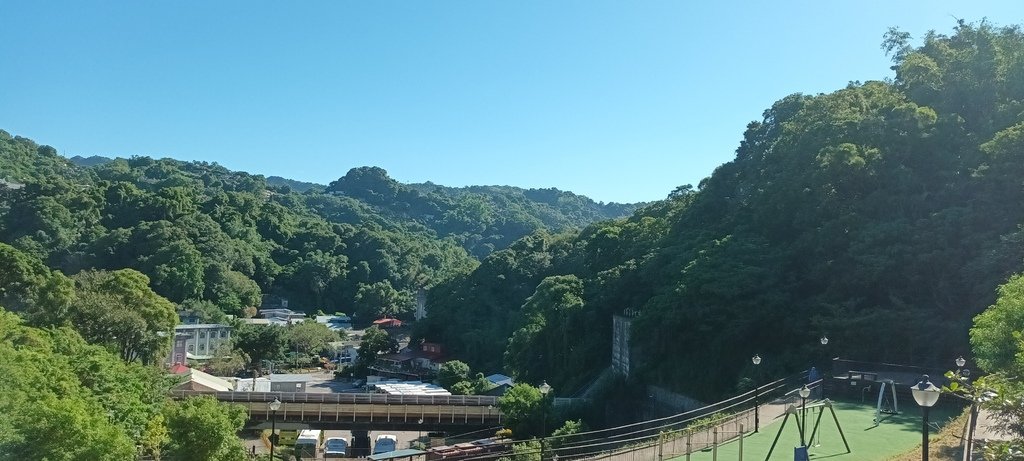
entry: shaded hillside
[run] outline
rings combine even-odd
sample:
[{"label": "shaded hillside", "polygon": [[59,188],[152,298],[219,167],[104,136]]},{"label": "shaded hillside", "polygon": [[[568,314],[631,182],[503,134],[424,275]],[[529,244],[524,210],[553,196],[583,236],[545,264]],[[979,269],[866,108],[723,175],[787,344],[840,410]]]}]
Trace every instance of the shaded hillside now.
[{"label": "shaded hillside", "polygon": [[[663,202],[650,205],[628,219],[591,225],[578,235],[538,244],[538,236],[489,257],[471,274],[448,281],[431,292],[432,321],[420,334],[450,343],[453,350],[472,355],[474,350],[503,351],[506,370],[522,378],[571,389],[608,362],[611,313],[638,309],[633,336],[639,354],[633,364],[643,378],[707,398],[731,392],[741,378],[753,376],[749,358],[756,353],[764,357],[763,372],[782,374],[824,363],[827,356],[928,365],[945,363],[966,351],[969,320],[993,301],[996,287],[1024,263],[1024,62],[1024,36],[1018,28],[960,24],[953,35],[928,34],[919,48],[910,47],[907,35],[892,31],[883,45],[893,55],[897,78],[892,82],[854,83],[829,95],[788,95],[765,112],[763,120],[750,123],[734,160],[720,167],[695,190],[683,186]],[[475,358],[474,368],[498,365],[494,353]],[[825,350],[816,339],[825,333],[833,339]]]},{"label": "shaded hillside", "polygon": [[[425,195],[391,180],[382,169],[354,168],[325,194],[321,185],[300,193],[291,186],[305,184],[281,179],[275,184],[261,176],[231,171],[216,164],[135,157],[130,159],[76,158],[75,162],[92,166],[78,168],[51,148],[0,131],[0,165],[10,187],[0,188],[0,242],[7,242],[70,275],[86,269],[137,269],[149,277],[156,292],[181,305],[209,302],[228,313],[244,314],[244,308],[258,305],[261,295],[272,294],[289,297],[296,309],[346,311],[369,316],[409,312],[415,291],[472,269],[478,263],[467,250],[480,257],[550,223],[557,229],[590,223],[596,214],[565,216],[552,207],[520,198],[462,192],[450,197],[438,193]],[[588,200],[562,192],[584,203]]]}]

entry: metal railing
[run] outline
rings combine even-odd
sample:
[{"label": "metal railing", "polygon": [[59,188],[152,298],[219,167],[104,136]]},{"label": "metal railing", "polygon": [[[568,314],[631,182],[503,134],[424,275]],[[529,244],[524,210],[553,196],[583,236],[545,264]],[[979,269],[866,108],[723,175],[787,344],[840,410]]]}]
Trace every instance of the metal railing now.
[{"label": "metal railing", "polygon": [[[611,428],[556,437],[549,437],[541,440],[542,449],[538,450],[542,460],[573,460],[660,461],[666,454],[672,457],[686,455],[710,448],[714,450],[717,446],[735,440],[755,429],[755,406],[759,402],[762,410],[773,406],[780,410],[798,398],[794,396],[797,389],[807,382],[807,370],[797,374],[769,383],[737,396],[699,408],[675,415]],[[505,452],[465,458],[475,460],[494,460],[507,454],[513,444],[522,442],[508,441]],[[808,384],[815,388],[821,386],[822,380]]]}]

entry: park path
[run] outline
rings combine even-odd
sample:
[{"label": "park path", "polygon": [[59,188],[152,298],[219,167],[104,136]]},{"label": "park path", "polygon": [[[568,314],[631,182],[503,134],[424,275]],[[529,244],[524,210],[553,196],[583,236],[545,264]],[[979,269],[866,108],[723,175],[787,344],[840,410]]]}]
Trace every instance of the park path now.
[{"label": "park path", "polygon": [[980,410],[978,416],[978,421],[974,436],[974,440],[1011,440],[1011,435],[1002,432],[999,422],[994,418],[988,410]]}]

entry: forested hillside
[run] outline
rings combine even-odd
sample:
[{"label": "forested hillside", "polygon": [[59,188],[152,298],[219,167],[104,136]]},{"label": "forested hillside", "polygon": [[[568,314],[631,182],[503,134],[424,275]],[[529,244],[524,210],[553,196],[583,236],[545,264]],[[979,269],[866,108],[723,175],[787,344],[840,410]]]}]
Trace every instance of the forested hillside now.
[{"label": "forested hillside", "polygon": [[[895,80],[855,83],[829,94],[787,96],[765,111],[763,120],[749,124],[733,161],[722,165],[695,189],[685,186],[624,220],[597,223],[574,235],[534,235],[486,258],[474,272],[449,280],[430,292],[431,318],[419,334],[445,343],[477,369],[502,365],[520,378],[538,382],[543,379],[566,391],[576,388],[608,363],[612,313],[636,309],[633,336],[638,352],[634,366],[641,378],[708,399],[734,391],[740,378],[752,376],[749,357],[760,353],[766,373],[783,374],[823,363],[828,356],[924,365],[941,364],[968,352],[967,333],[971,318],[995,300],[995,289],[1024,263],[1024,37],[1019,28],[960,23],[951,36],[930,32],[916,48],[908,35],[895,29],[886,35],[882,48],[893,57]],[[816,339],[825,333],[832,339],[825,350]]]},{"label": "forested hillside", "polygon": [[290,297],[293,306],[305,310],[353,311],[370,316],[408,311],[415,291],[472,269],[480,257],[540,228],[564,229],[607,217],[593,210],[600,208],[615,216],[630,212],[631,206],[599,206],[580,196],[554,191],[536,201],[525,198],[522,192],[425,194],[392,180],[380,168],[356,168],[326,188],[310,186],[301,194],[290,187],[304,184],[277,179],[276,186],[262,176],[230,171],[215,164],[135,157],[130,159],[76,158],[78,167],[58,155],[53,148],[0,131],[0,178],[25,187],[0,188],[0,242],[7,242],[69,275],[88,269],[136,269],[149,277],[155,291],[174,302],[208,310],[214,307],[231,314],[245,314],[244,308],[258,305],[262,293]]}]

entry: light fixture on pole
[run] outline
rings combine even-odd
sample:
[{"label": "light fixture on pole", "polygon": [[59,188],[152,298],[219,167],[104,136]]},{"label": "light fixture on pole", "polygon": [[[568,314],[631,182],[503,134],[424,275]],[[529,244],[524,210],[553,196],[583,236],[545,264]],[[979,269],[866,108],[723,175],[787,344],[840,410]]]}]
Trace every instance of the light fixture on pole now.
[{"label": "light fixture on pole", "polygon": [[798,391],[799,397],[800,395],[802,401],[801,410],[800,432],[801,438],[801,446],[806,447],[805,435],[806,425],[806,400],[810,395],[811,391],[806,384]]},{"label": "light fixture on pole", "polygon": [[552,387],[545,381],[538,387],[542,395],[542,432],[540,441],[541,445],[540,449],[541,461],[544,461],[544,447],[546,435],[547,401],[548,394],[552,391]]},{"label": "light fixture on pole", "polygon": [[268,406],[272,413],[272,429],[270,437],[270,459],[273,460],[276,441],[276,412],[280,409],[281,405],[280,399],[275,398]]},{"label": "light fixture on pole", "polygon": [[929,457],[929,450],[928,423],[929,411],[937,402],[941,394],[941,390],[929,381],[928,375],[923,375],[917,385],[911,387],[913,397],[917,403],[922,409],[922,461],[928,461]]},{"label": "light fixture on pole", "polygon": [[757,373],[757,369],[760,364],[762,360],[759,355],[755,354],[751,359],[754,366],[755,364],[754,395],[755,411],[754,415],[755,423],[755,432],[759,432],[759,381]]},{"label": "light fixture on pole", "polygon": [[[821,390],[820,397],[823,401],[825,398],[825,391],[826,379],[831,379],[831,363],[826,363],[821,372],[821,381],[820,386]],[[829,339],[826,335],[822,335],[820,339],[820,344],[824,347],[829,343]]]},{"label": "light fixture on pole", "polygon": [[962,368],[966,365],[966,360],[961,356],[955,360],[955,362],[958,368]]}]

